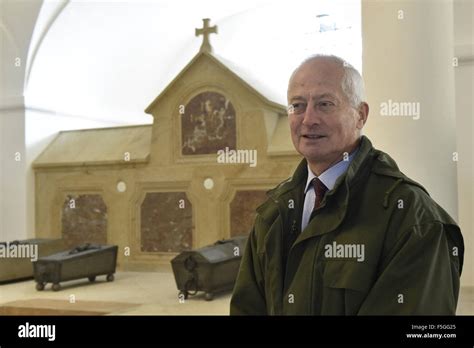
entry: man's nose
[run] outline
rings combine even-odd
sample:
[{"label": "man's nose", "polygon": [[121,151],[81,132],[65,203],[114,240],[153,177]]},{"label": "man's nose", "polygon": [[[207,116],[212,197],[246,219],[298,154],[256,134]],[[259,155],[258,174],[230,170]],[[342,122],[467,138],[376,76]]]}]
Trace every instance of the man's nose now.
[{"label": "man's nose", "polygon": [[320,120],[320,116],[317,111],[313,104],[308,103],[307,107],[306,108],[302,122],[303,124],[307,126],[311,126],[315,124],[319,124]]}]

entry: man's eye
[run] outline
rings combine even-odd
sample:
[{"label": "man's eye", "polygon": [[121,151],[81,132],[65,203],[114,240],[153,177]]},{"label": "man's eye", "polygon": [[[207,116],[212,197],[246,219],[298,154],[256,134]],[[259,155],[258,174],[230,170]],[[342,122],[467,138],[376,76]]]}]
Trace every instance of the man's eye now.
[{"label": "man's eye", "polygon": [[306,108],[306,103],[293,103],[288,107],[288,111],[290,114],[294,113],[296,114],[304,112]]},{"label": "man's eye", "polygon": [[335,106],[335,104],[329,101],[322,101],[318,103],[318,106],[322,107],[320,108],[325,108],[327,109],[331,107]]}]

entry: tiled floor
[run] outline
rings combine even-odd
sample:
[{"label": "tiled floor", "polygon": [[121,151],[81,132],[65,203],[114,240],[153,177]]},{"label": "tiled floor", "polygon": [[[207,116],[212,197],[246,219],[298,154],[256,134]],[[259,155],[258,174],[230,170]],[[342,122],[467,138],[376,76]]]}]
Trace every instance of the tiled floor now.
[{"label": "tiled floor", "polygon": [[[117,272],[114,282],[106,282],[104,277],[98,277],[96,283],[89,283],[87,279],[62,284],[62,290],[54,293],[48,285],[44,291],[37,291],[33,280],[4,285],[0,285],[0,307],[12,302],[11,307],[18,307],[13,311],[4,312],[5,314],[16,313],[26,314],[25,308],[34,308],[34,313],[38,313],[38,307],[45,306],[55,307],[57,311],[69,310],[78,312],[92,310],[102,307],[104,314],[131,315],[227,315],[229,311],[230,293],[216,295],[213,301],[205,301],[202,293],[194,297],[190,297],[182,303],[179,300],[173,275],[170,271],[157,272]],[[458,315],[474,315],[474,287],[462,288],[458,306]],[[100,307],[93,304],[102,302]],[[76,303],[71,303],[72,298]]]}]

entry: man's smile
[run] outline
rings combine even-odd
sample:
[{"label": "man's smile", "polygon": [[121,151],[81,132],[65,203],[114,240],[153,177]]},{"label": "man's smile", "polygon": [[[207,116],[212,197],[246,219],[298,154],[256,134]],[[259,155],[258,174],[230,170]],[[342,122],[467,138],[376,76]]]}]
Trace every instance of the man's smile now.
[{"label": "man's smile", "polygon": [[326,138],[326,135],[310,134],[302,134],[300,137],[312,140],[318,140],[324,138]]}]

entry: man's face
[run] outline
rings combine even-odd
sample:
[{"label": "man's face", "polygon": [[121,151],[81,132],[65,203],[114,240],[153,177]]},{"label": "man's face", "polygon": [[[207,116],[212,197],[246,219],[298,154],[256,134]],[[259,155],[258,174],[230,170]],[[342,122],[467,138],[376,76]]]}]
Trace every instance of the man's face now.
[{"label": "man's face", "polygon": [[342,159],[343,153],[352,151],[356,144],[365,120],[351,104],[342,89],[343,68],[330,60],[321,58],[306,63],[297,70],[290,80],[288,90],[289,118],[292,140],[296,150],[306,158],[309,163],[327,167]]}]

